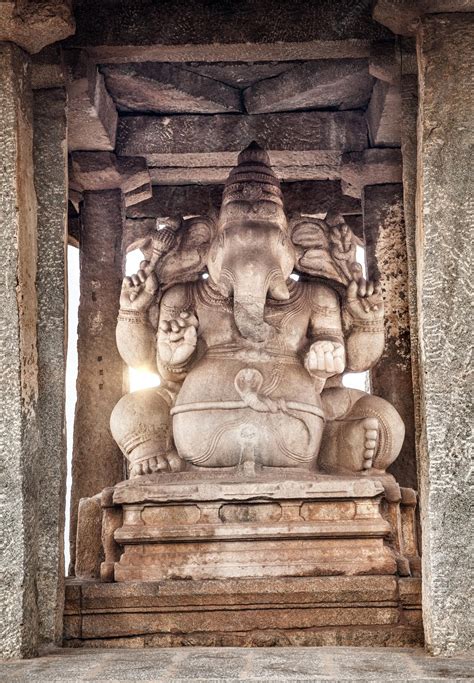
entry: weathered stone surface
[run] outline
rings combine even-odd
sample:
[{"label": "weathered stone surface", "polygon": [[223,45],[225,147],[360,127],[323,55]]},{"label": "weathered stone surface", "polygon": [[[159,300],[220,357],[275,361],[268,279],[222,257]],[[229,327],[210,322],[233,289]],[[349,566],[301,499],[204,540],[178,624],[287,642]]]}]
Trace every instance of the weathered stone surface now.
[{"label": "weathered stone surface", "polygon": [[420,462],[419,449],[422,425],[420,387],[419,346],[419,328],[417,294],[416,218],[415,204],[417,183],[417,125],[418,103],[418,80],[416,75],[403,75],[400,83],[402,98],[401,142],[401,149],[403,161],[403,197],[407,260],[407,290],[410,327],[412,381],[414,401],[415,431],[415,448],[417,464]]},{"label": "weathered stone surface", "polygon": [[228,85],[168,63],[147,62],[143,63],[103,66],[101,70],[108,90],[120,110],[162,113],[202,113],[206,114],[242,111],[239,91]]},{"label": "weathered stone surface", "polygon": [[92,497],[88,498],[84,498],[79,501],[78,512],[78,519],[76,541],[75,577],[88,580],[100,578],[100,565],[104,558],[104,552],[102,546],[102,510],[100,497],[100,493]]},{"label": "weathered stone surface", "polygon": [[472,342],[472,317],[468,312],[472,304],[472,232],[473,216],[471,163],[472,159],[472,115],[474,107],[474,91],[472,87],[474,28],[471,15],[451,14],[424,18],[419,41],[420,117],[418,148],[417,237],[418,307],[420,323],[420,366],[421,372],[423,431],[420,451],[423,542],[423,593],[425,632],[428,646],[435,654],[459,652],[470,648],[473,642],[471,604],[469,598],[473,531],[472,496],[472,377],[469,365]]},{"label": "weathered stone surface", "polygon": [[[330,42],[346,39],[378,39],[390,37],[390,32],[372,20],[369,5],[363,4],[355,8],[350,0],[343,0],[335,4],[328,0],[315,4],[297,0],[291,4],[264,0],[258,3],[230,3],[225,9],[212,5],[192,5],[182,0],[170,0],[157,6],[150,0],[141,3],[139,11],[127,2],[112,6],[105,4],[98,5],[91,0],[85,0],[77,4],[75,11],[77,26],[76,36],[69,43],[77,46],[134,45],[153,46],[158,44],[169,46],[188,44],[229,44],[252,43],[256,44],[300,42],[322,40]],[[90,22],[91,12],[95,22]]]},{"label": "weathered stone surface", "polygon": [[334,108],[342,110],[365,107],[369,100],[374,78],[368,73],[368,60],[322,60],[299,64],[277,76],[259,82],[249,87],[244,94],[244,102],[247,111],[252,114],[259,113],[296,110]]},{"label": "weathered stone surface", "polygon": [[474,12],[474,3],[470,0],[421,0],[417,3],[412,0],[377,0],[373,9],[373,15],[374,19],[390,29],[393,33],[405,36],[415,35],[425,14],[432,14],[451,12]]},{"label": "weathered stone surface", "polygon": [[36,328],[37,324],[37,303],[35,287],[36,269],[36,199],[33,181],[33,121],[29,61],[23,52],[11,44],[0,44],[0,147],[2,151],[2,172],[0,176],[0,223],[2,227],[0,256],[1,302],[0,346],[2,357],[0,444],[2,460],[1,488],[3,492],[0,511],[2,520],[3,548],[1,559],[2,581],[2,612],[0,645],[3,657],[32,656],[35,652],[38,640],[38,611],[36,585],[38,564],[37,559],[37,505],[40,495],[38,480],[40,473],[38,466],[39,431],[37,421],[38,377]]},{"label": "weathered stone surface", "polygon": [[401,63],[400,50],[398,46],[395,42],[383,41],[372,43],[370,52],[369,63],[369,73],[376,78],[382,81],[394,84],[398,83],[400,79],[401,67]]},{"label": "weathered stone surface", "polygon": [[211,63],[191,62],[182,64],[182,67],[188,70],[227,84],[235,88],[243,89],[258,81],[275,77],[297,65],[297,62],[285,61],[271,61],[267,62],[249,62],[245,63],[239,62],[227,62]]},{"label": "weathered stone surface", "polygon": [[123,364],[116,348],[115,330],[122,273],[122,257],[120,251],[121,235],[124,213],[121,190],[105,190],[101,191],[85,191],[81,218],[81,297],[79,311],[78,338],[78,373],[72,473],[73,484],[71,494],[71,564],[73,569],[75,560],[75,545],[78,503],[80,499],[90,497],[123,478],[124,474],[123,459],[110,434],[109,425],[110,412],[122,394]]},{"label": "weathered stone surface", "polygon": [[[68,607],[64,623],[73,625],[77,617],[87,618],[87,627],[98,638],[103,638],[115,616],[118,629],[125,632],[127,614],[133,617],[126,637],[137,647],[197,645],[239,646],[332,644],[375,645],[413,645],[422,641],[422,628],[408,625],[405,618],[407,614],[420,614],[419,578],[412,581],[409,587],[396,577],[294,577],[263,579],[237,579],[194,581],[164,581],[153,583],[100,584],[89,582],[67,587],[66,598]],[[82,640],[68,639],[65,644],[71,646],[95,646],[100,641],[85,638],[83,633]],[[128,646],[123,636],[104,640],[108,646]],[[398,606],[399,614],[394,624],[381,623]],[[377,624],[365,624],[372,616]],[[269,615],[269,622],[263,623],[265,614]],[[308,625],[312,623],[319,624],[315,629]],[[328,626],[336,620],[339,626]],[[340,624],[347,619],[351,625]],[[79,586],[80,599],[75,595]]]},{"label": "weathered stone surface", "polygon": [[14,43],[31,53],[37,53],[45,46],[63,39],[74,33],[75,24],[70,0],[47,0],[40,2],[33,0],[3,0],[0,4],[0,41],[6,41]]},{"label": "weathered stone surface", "polygon": [[384,398],[396,407],[405,425],[405,439],[399,456],[390,469],[402,486],[417,489],[417,479],[415,451],[414,408],[411,361],[410,324],[408,302],[408,280],[405,230],[402,193],[402,184],[384,184],[364,187],[363,200],[364,238],[366,250],[366,259],[369,277],[381,283],[383,293],[385,310],[385,350],[379,362],[371,371],[371,385],[374,393]]},{"label": "weathered stone surface", "polygon": [[59,88],[64,86],[66,82],[66,70],[64,65],[60,47],[56,44],[45,48],[32,57],[31,74],[31,82],[33,90],[40,89],[55,88]]},{"label": "weathered stone surface", "polygon": [[[177,186],[153,186],[153,196],[148,200],[127,209],[126,214],[128,218],[155,218],[160,216],[183,215],[181,216],[211,213],[218,214],[222,201],[223,185],[192,186]],[[357,199],[342,194],[339,181],[302,181],[304,182],[283,183],[281,187],[287,214],[291,215],[298,212],[310,214],[325,213],[330,210],[337,210],[342,214],[361,214],[361,205]]]},{"label": "weathered stone surface", "polygon": [[201,63],[218,65],[237,61],[243,63],[266,63],[302,61],[317,59],[350,59],[367,58],[370,53],[371,40],[362,39],[318,40],[284,43],[216,43],[206,44],[192,43],[171,45],[161,43],[150,45],[139,44],[87,46],[88,55],[97,64],[129,63],[150,61],[176,63]]},{"label": "weathered stone surface", "polygon": [[[174,118],[159,116],[130,116],[120,119],[117,140],[117,153],[126,156],[144,156],[151,166],[181,166],[192,165],[207,166],[218,165],[231,165],[235,163],[236,153],[254,140],[263,145],[270,151],[280,150],[279,159],[285,158],[281,150],[291,151],[294,159],[296,151],[360,151],[366,147],[366,127],[363,113],[358,111],[336,112],[315,112],[267,114],[257,116],[221,115],[200,116],[185,115]],[[272,163],[279,162],[272,157]]]},{"label": "weathered stone surface", "polygon": [[387,27],[394,33],[400,35],[411,35],[415,34],[420,18],[420,10],[419,3],[413,2],[413,0],[377,0],[374,5],[373,10],[373,18],[381,24]]},{"label": "weathered stone surface", "polygon": [[374,86],[372,95],[367,110],[367,119],[370,142],[373,147],[399,147],[401,142],[400,137],[401,113],[401,95],[399,85],[394,85],[377,80]]},{"label": "weathered stone surface", "polygon": [[38,484],[41,494],[37,503],[39,519],[38,526],[38,554],[39,570],[37,578],[38,604],[41,641],[60,643],[62,630],[62,608],[64,597],[64,516],[66,477],[65,390],[66,356],[65,352],[66,324],[65,257],[66,241],[67,197],[66,94],[63,88],[40,90],[34,92],[34,163],[35,185],[38,207],[38,261],[36,282],[38,302],[38,422],[42,442],[37,456]]},{"label": "weathered stone surface", "polygon": [[402,173],[401,155],[399,149],[368,149],[362,152],[343,154],[340,174],[342,191],[353,197],[360,198],[363,186],[401,182]]},{"label": "weathered stone surface", "polygon": [[68,101],[68,147],[70,151],[79,150],[113,150],[115,146],[118,116],[114,103],[105,86],[104,78],[95,65],[89,61],[88,55],[81,51],[76,50],[67,52],[67,60],[69,76],[67,85]]},{"label": "weathered stone surface", "polygon": [[118,157],[114,154],[106,152],[73,152],[70,157],[70,188],[77,192],[110,190],[119,189],[124,196],[125,203],[130,206],[145,200],[151,196],[151,186],[149,173],[145,159],[138,157]]}]

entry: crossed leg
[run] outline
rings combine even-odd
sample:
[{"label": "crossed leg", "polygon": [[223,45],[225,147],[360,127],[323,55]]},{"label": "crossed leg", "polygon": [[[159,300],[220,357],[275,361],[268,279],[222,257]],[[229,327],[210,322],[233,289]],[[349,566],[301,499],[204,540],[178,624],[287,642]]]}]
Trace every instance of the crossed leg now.
[{"label": "crossed leg", "polygon": [[164,388],[153,388],[130,393],[122,397],[112,412],[110,422],[112,435],[129,462],[131,478],[145,474],[162,471],[181,471],[184,467],[184,462],[178,455],[173,444],[170,411],[172,400],[170,393]]},{"label": "crossed leg", "polygon": [[344,387],[333,387],[323,391],[321,397],[327,420],[323,434],[319,458],[319,466],[328,472],[341,473],[384,473],[386,469],[397,457],[402,446],[405,432],[404,424],[395,408],[388,402],[383,399],[358,390]]}]

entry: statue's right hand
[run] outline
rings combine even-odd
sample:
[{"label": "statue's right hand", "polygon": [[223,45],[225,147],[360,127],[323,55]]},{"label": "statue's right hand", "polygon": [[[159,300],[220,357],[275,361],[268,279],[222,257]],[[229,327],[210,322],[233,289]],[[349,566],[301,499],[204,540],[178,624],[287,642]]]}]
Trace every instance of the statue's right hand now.
[{"label": "statue's right hand", "polygon": [[183,310],[176,319],[160,321],[157,339],[158,353],[160,360],[167,365],[178,366],[186,362],[191,356],[196,348],[198,321],[196,316],[192,313]]},{"label": "statue's right hand", "polygon": [[158,288],[158,281],[154,270],[149,271],[149,261],[142,261],[140,265],[140,269],[135,275],[127,276],[123,279],[120,299],[120,308],[123,310],[129,310],[143,312],[147,311],[154,299]]}]

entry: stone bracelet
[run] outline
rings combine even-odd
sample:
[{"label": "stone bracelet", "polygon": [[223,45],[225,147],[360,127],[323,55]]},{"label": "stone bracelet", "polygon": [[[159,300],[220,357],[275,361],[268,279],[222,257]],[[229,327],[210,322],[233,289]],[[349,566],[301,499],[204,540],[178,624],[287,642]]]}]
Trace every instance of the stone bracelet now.
[{"label": "stone bracelet", "polygon": [[134,324],[148,324],[148,315],[146,311],[140,311],[121,309],[119,311],[117,320]]},{"label": "stone bracelet", "polygon": [[368,332],[377,333],[384,332],[384,327],[383,320],[371,321],[367,320],[351,319],[351,328],[356,331],[361,332]]}]

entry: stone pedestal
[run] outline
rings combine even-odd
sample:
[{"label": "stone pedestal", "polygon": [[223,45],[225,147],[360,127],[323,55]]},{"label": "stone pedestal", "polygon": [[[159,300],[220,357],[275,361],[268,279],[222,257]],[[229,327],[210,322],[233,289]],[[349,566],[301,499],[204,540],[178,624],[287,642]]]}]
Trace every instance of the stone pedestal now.
[{"label": "stone pedestal", "polygon": [[[191,472],[177,475],[166,474],[122,482],[115,487],[112,498],[105,496],[102,540],[105,551],[102,579],[119,581],[153,581],[173,578],[198,580],[219,578],[334,575],[395,574],[403,553],[401,541],[391,542],[401,536],[401,517],[397,511],[386,514],[382,505],[383,487],[379,481],[361,478],[349,479],[320,475],[285,473],[254,476],[247,479],[215,472],[204,475]],[[113,512],[115,523],[108,523]]]},{"label": "stone pedestal", "polygon": [[[410,645],[422,643],[420,580],[409,576],[419,563],[414,516],[415,494],[402,488],[400,500],[387,500],[379,480],[339,477],[284,470],[245,475],[210,471],[206,474],[195,472],[143,476],[106,489],[102,495],[102,543],[105,559],[101,568],[102,582],[94,581],[86,566],[81,580],[70,581],[66,591],[65,644],[74,646],[91,645],[131,647],[197,645],[257,646],[262,645]],[[79,519],[79,536],[92,529],[90,513]],[[96,532],[88,543],[95,548],[101,539]]]}]

